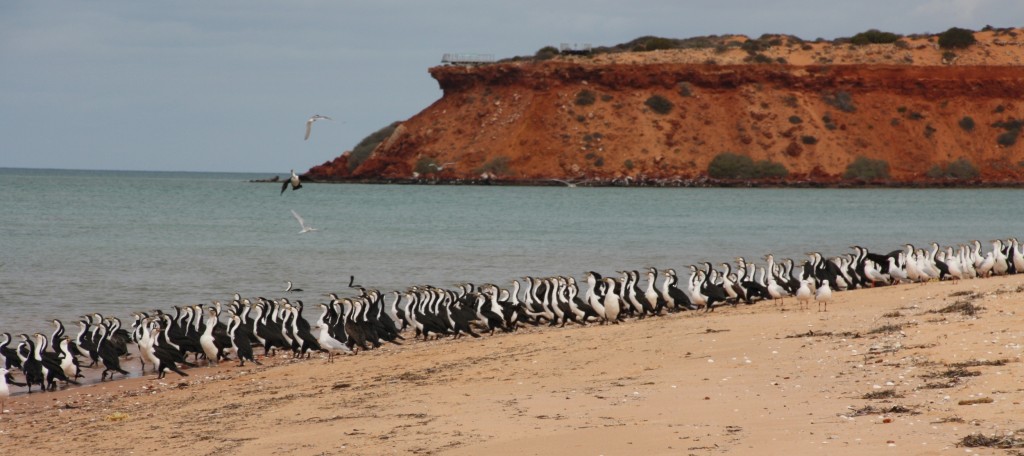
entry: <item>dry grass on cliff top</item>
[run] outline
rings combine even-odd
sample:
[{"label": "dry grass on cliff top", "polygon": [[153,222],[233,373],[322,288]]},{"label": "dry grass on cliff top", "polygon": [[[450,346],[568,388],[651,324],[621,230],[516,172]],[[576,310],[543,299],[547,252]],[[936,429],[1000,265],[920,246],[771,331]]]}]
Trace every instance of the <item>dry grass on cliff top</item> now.
[{"label": "dry grass on cliff top", "polygon": [[[798,42],[781,37],[783,44],[765,49],[759,52],[774,61],[781,59],[790,65],[849,64],[901,65],[935,66],[952,64],[959,65],[1024,65],[1024,29],[1012,29],[1003,31],[979,31],[974,33],[977,43],[965,49],[951,51],[955,58],[949,59],[946,51],[938,47],[936,36],[908,36],[901,38],[902,44],[881,44],[857,45],[810,41]],[[599,64],[622,63],[690,63],[743,64],[748,62],[748,53],[738,47],[731,47],[722,52],[714,48],[658,50],[654,51],[598,54],[591,58],[567,57],[568,59]],[[724,41],[746,42],[751,38],[741,35],[724,37]]]},{"label": "dry grass on cliff top", "polygon": [[56,454],[71,448],[91,454],[604,454],[868,454],[935,454],[964,453],[958,446],[1018,447],[1024,340],[1024,277],[1013,277],[899,286],[837,293],[827,313],[800,309],[790,300],[781,309],[770,303],[719,309],[711,314],[686,313],[603,326],[528,329],[483,338],[406,343],[335,360],[274,358],[263,367],[228,365],[190,369],[190,377],[155,380],[154,375],[9,399],[0,420],[0,448],[17,449],[18,454]]}]

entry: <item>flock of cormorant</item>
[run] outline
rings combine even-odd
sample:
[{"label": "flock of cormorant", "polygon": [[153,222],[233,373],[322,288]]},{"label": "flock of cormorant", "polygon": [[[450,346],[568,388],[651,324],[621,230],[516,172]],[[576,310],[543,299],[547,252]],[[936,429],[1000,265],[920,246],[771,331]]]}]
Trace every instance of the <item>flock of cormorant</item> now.
[{"label": "flock of cormorant", "polygon": [[[132,325],[124,328],[120,319],[95,313],[79,318],[77,334],[70,335],[61,320],[53,319],[53,334],[0,334],[0,400],[10,395],[9,384],[49,392],[63,384],[78,384],[85,368],[102,367],[100,382],[130,373],[121,366],[130,357],[129,348],[134,345],[144,375],[148,370],[162,379],[169,371],[187,377],[181,366],[213,365],[230,360],[260,364],[253,351],[258,345],[265,356],[291,350],[295,357],[308,358],[312,352],[325,352],[330,363],[336,353],[353,354],[389,343],[400,344],[407,329],[423,339],[464,336],[481,337],[481,332],[514,331],[521,325],[616,324],[631,316],[638,319],[682,311],[712,311],[719,307],[796,298],[802,308],[814,299],[825,312],[833,291],[935,280],[956,280],[1024,272],[1024,252],[1016,238],[991,241],[992,249],[983,253],[981,241],[942,248],[933,242],[928,250],[908,245],[883,255],[852,245],[853,253],[830,258],[811,251],[795,275],[796,261],[787,258],[777,262],[772,254],[764,256],[765,263],[757,265],[740,257],[717,268],[708,262],[689,266],[689,278],[681,285],[675,269],[624,270],[609,278],[592,271],[585,273],[585,290],[572,276],[524,277],[506,289],[494,284],[461,284],[453,289],[418,284],[403,291],[382,292],[357,285],[351,276],[347,287],[359,292],[345,298],[330,292],[329,302],[318,304],[319,314],[311,325],[304,315],[302,300],[246,298],[236,292],[229,304],[174,306],[171,314],[160,310],[133,313]],[[287,292],[300,291],[289,282]]]}]

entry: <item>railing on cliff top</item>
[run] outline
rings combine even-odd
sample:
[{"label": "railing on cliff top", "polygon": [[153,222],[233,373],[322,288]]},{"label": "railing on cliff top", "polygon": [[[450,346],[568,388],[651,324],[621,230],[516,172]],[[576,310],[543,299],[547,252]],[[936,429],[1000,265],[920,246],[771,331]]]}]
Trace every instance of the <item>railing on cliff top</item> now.
[{"label": "railing on cliff top", "polygon": [[495,58],[493,54],[458,53],[445,53],[443,55],[441,63],[445,65],[481,65],[495,62]]},{"label": "railing on cliff top", "polygon": [[565,55],[587,55],[591,54],[592,50],[592,45],[589,43],[574,43],[570,45],[569,43],[560,43],[559,53]]}]

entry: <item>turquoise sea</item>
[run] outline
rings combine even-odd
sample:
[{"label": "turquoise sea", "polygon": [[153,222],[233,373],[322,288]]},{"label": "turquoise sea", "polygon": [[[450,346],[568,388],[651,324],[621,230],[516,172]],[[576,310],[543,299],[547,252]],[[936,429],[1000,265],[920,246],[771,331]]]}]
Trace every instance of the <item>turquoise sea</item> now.
[{"label": "turquoise sea", "polygon": [[[923,245],[933,241],[944,244],[1024,235],[1019,189],[756,189],[606,188],[312,184],[280,195],[280,185],[249,182],[268,175],[193,173],[0,169],[0,332],[48,332],[53,317],[69,323],[88,311],[128,318],[131,311],[228,300],[234,291],[246,296],[282,297],[286,279],[305,291],[287,295],[311,303],[323,302],[325,292],[346,293],[349,274],[364,286],[390,290],[421,284],[450,287],[459,282],[508,284],[523,275],[576,275],[591,269],[606,274],[649,266],[680,269],[705,260],[716,264],[742,256],[759,261],[765,253],[802,260],[806,251],[817,250],[827,255],[845,254],[854,243],[885,253],[908,242]],[[319,231],[303,234],[289,210],[294,210]]]}]

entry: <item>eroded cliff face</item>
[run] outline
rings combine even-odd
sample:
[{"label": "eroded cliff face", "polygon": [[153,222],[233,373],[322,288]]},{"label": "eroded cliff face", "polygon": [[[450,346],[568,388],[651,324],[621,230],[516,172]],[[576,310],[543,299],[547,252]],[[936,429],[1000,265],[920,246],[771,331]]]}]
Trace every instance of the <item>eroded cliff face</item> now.
[{"label": "eroded cliff face", "polygon": [[[838,183],[851,162],[860,156],[889,162],[891,182],[941,184],[925,174],[932,168],[964,157],[979,169],[980,177],[969,184],[1024,182],[1024,145],[1014,141],[1023,120],[1024,66],[811,65],[734,65],[679,63],[607,63],[550,61],[538,63],[507,63],[473,67],[443,66],[429,69],[444,91],[441,99],[406,121],[351,174],[330,171],[329,163],[309,170],[312,178],[397,179],[423,178],[448,180],[488,178],[513,182],[552,179],[673,183],[705,180],[710,161],[720,153],[729,152],[783,164],[789,172],[786,182]],[[668,101],[668,105],[648,102],[656,96]]]}]

